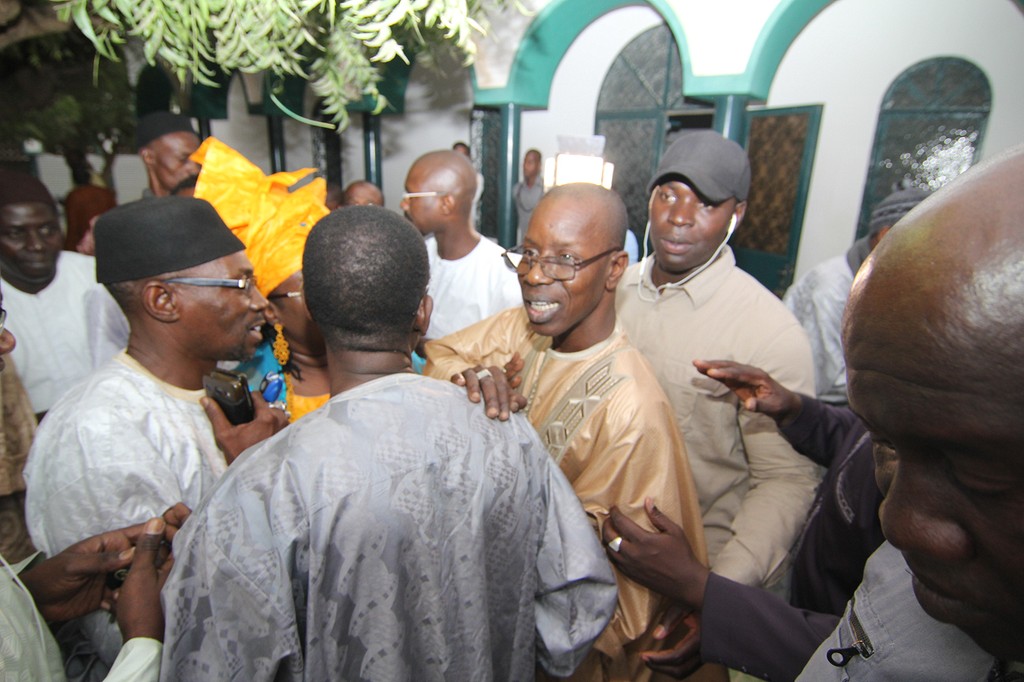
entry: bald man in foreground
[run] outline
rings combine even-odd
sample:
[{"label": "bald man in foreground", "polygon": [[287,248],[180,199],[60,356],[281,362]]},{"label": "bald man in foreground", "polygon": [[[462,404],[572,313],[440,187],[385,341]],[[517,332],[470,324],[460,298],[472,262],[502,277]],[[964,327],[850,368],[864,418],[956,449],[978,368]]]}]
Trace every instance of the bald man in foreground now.
[{"label": "bald man in foreground", "polygon": [[515,274],[505,267],[501,258],[503,249],[478,233],[473,224],[473,203],[477,185],[476,173],[470,161],[462,154],[451,150],[431,152],[422,156],[411,167],[406,180],[401,206],[406,216],[427,239],[426,243],[430,265],[430,282],[428,292],[434,302],[434,313],[424,339],[440,338],[506,309],[520,305],[521,300]]},{"label": "bald man in foreground", "polygon": [[[579,184],[554,188],[536,207],[522,245],[505,253],[508,264],[518,274],[522,304],[427,345],[427,374],[466,385],[472,399],[485,394],[490,416],[503,416],[521,406],[575,490],[596,529],[601,527],[613,503],[638,515],[647,496],[657,497],[669,516],[682,525],[701,558],[706,558],[700,512],[684,446],[668,401],[650,367],[616,323],[615,290],[629,259],[623,247],[627,222],[625,208],[617,194],[595,185]],[[669,642],[655,639],[654,630],[669,601],[618,573],[619,600],[614,617],[574,676],[574,680],[650,680],[654,674],[644,664],[642,652],[668,647]],[[700,680],[720,679],[721,669],[706,669]],[[508,399],[500,411],[490,400],[498,392]],[[521,368],[510,384],[503,370],[509,362],[510,374]]]},{"label": "bald man in foreground", "polygon": [[[1024,447],[1024,314],[1024,195],[1018,190],[1024,181],[1024,148],[1019,147],[993,161],[973,169],[920,204],[896,225],[863,267],[853,286],[843,325],[850,403],[873,433],[877,478],[886,496],[880,515],[887,541],[869,561],[862,584],[834,635],[815,653],[800,679],[905,679],[1010,680],[1024,672]],[[841,649],[848,663],[839,669],[825,659],[830,649]],[[859,622],[861,644],[852,643],[851,623]],[[874,657],[869,650],[888,653]]]}]

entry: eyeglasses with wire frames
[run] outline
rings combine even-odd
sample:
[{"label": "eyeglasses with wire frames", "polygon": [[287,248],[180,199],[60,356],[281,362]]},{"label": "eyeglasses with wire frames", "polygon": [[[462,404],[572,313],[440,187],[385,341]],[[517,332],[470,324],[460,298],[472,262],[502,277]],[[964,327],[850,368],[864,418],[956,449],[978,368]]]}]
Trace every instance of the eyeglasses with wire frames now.
[{"label": "eyeglasses with wire frames", "polygon": [[521,275],[526,275],[531,271],[535,263],[540,263],[541,271],[545,276],[558,281],[570,281],[575,278],[577,271],[595,262],[608,255],[623,250],[619,248],[612,248],[585,260],[580,260],[568,255],[556,257],[541,257],[527,252],[522,244],[503,252],[502,257],[507,267]]},{"label": "eyeglasses with wire frames", "polygon": [[409,199],[442,196],[447,196],[448,192],[436,191],[422,191],[418,192],[404,192],[402,195],[402,200],[404,201]]},{"label": "eyeglasses with wire frames", "polygon": [[232,288],[244,290],[247,295],[251,294],[256,285],[256,279],[254,275],[248,275],[240,279],[221,278],[187,277],[170,278],[162,281],[166,283],[174,283],[183,284],[191,286]]},{"label": "eyeglasses with wire frames", "polygon": [[290,299],[299,298],[303,298],[303,292],[299,290],[295,291],[292,291],[275,294],[271,294],[265,297],[269,300],[286,298]]}]

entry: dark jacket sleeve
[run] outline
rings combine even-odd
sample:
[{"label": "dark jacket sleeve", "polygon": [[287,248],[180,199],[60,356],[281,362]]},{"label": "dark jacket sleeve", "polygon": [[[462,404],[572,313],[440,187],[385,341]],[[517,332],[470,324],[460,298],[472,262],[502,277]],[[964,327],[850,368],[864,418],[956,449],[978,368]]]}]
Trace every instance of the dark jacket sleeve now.
[{"label": "dark jacket sleeve", "polygon": [[866,429],[857,415],[848,408],[829,405],[805,395],[801,395],[802,411],[792,423],[785,427],[779,428],[782,434],[798,452],[820,465],[829,467],[835,455],[844,451],[843,443],[854,438],[858,438]]},{"label": "dark jacket sleeve", "polygon": [[802,610],[792,606],[779,597],[762,589],[741,584],[711,573],[707,584],[701,619],[701,655],[705,662],[719,663],[766,680],[777,682],[795,679],[818,647],[832,632],[840,621],[838,616]]}]

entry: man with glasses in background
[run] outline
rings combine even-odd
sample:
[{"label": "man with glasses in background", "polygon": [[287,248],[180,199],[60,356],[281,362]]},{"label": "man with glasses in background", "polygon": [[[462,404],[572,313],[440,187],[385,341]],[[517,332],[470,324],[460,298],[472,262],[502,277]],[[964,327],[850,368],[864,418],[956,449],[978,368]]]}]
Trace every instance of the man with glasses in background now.
[{"label": "man with glasses in background", "polygon": [[[101,216],[96,227],[97,281],[105,284],[128,318],[131,330],[127,349],[69,391],[53,407],[37,432],[26,469],[28,527],[35,545],[50,556],[81,539],[108,529],[145,521],[180,501],[193,508],[241,451],[285,427],[284,412],[269,408],[259,395],[253,395],[255,420],[233,427],[215,403],[204,397],[203,378],[220,361],[250,358],[260,340],[267,302],[254,285],[251,265],[239,242],[207,202],[193,198],[163,197],[126,204]],[[108,616],[87,616],[82,625],[106,665],[116,657],[121,641]]]},{"label": "man with glasses in background", "polygon": [[[427,374],[466,386],[471,401],[484,400],[488,416],[507,419],[510,412],[524,410],[557,464],[562,468],[598,531],[614,503],[640,517],[645,498],[654,497],[684,529],[702,555],[704,543],[699,509],[684,446],[669,403],[649,365],[616,324],[615,291],[629,259],[623,248],[627,223],[625,207],[618,195],[595,184],[571,184],[552,189],[535,208],[523,244],[504,253],[506,264],[518,274],[522,305],[502,312],[454,334],[426,344]],[[668,646],[667,640],[655,640],[654,631],[669,602],[618,573],[619,602],[612,620],[572,679],[650,680],[640,653]],[[708,669],[698,679],[717,679],[722,670]]]},{"label": "man with glasses in background", "polygon": [[479,234],[473,224],[473,204],[477,183],[476,172],[468,159],[458,152],[447,150],[425,154],[414,163],[407,176],[401,206],[406,216],[427,239],[426,243],[430,265],[430,281],[428,291],[434,302],[434,310],[425,339],[439,338],[459,330],[507,308],[518,306],[521,300],[515,274],[507,270],[501,260],[502,248]]}]

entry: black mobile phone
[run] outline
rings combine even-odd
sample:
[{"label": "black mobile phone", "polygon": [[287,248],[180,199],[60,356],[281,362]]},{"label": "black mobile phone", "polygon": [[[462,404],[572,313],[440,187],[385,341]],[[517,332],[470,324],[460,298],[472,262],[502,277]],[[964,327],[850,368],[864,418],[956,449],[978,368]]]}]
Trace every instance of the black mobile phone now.
[{"label": "black mobile phone", "polygon": [[238,371],[216,369],[203,377],[203,383],[207,396],[216,401],[230,422],[236,425],[252,421],[254,417],[254,408],[246,376]]}]

